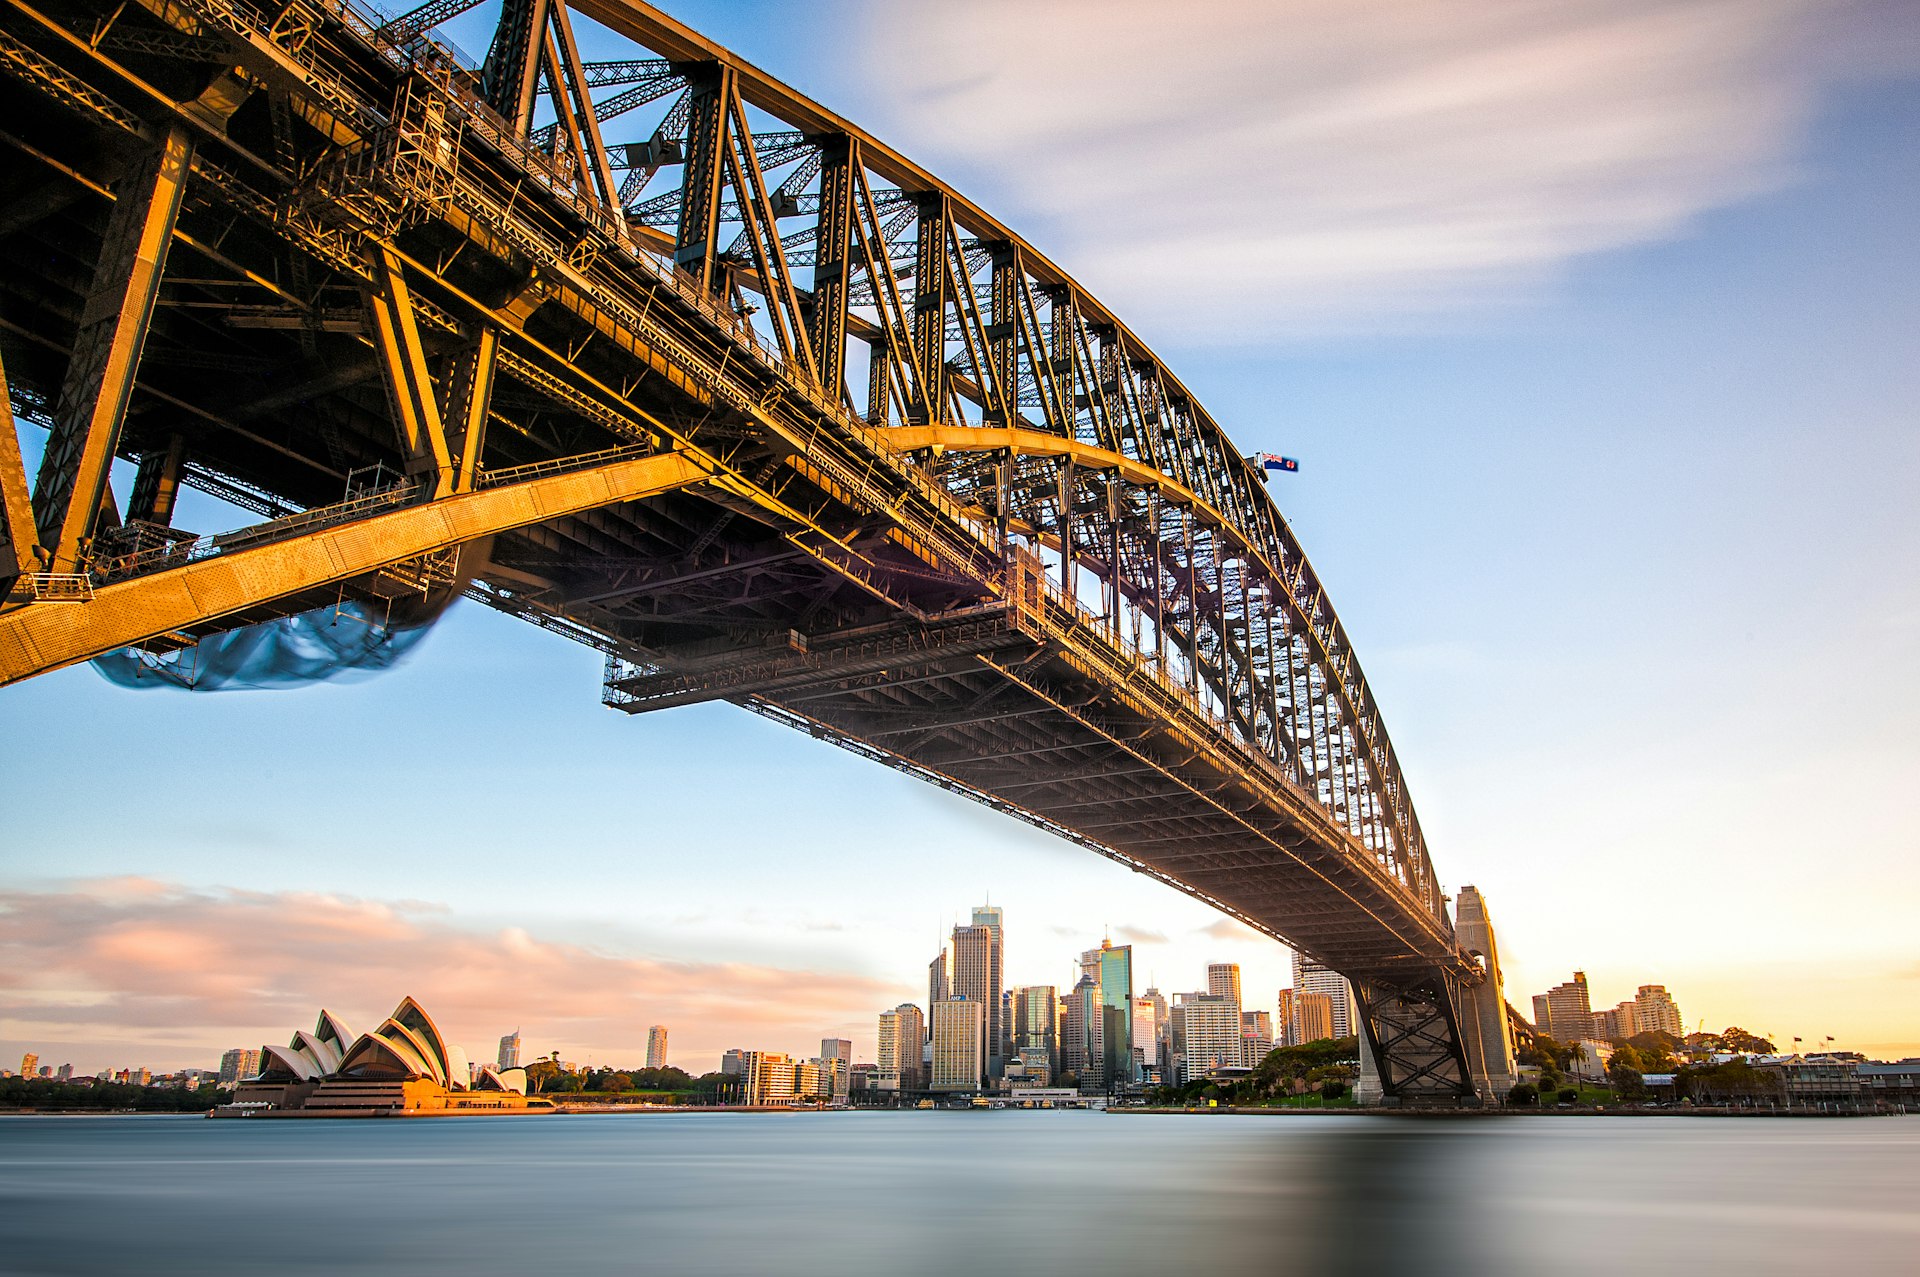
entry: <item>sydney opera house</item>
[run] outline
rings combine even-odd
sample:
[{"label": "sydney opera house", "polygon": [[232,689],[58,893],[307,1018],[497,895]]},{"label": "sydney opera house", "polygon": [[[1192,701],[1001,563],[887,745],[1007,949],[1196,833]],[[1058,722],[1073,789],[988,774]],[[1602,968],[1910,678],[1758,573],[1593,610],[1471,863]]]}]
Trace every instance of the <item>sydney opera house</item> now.
[{"label": "sydney opera house", "polygon": [[291,1116],[312,1117],[397,1116],[472,1116],[555,1111],[550,1101],[527,1097],[525,1070],[498,1071],[491,1064],[473,1070],[460,1047],[446,1040],[425,1010],[409,996],[375,1031],[355,1037],[338,1017],[322,1009],[313,1032],[298,1031],[286,1046],[263,1046],[260,1075],[241,1082],[231,1103],[211,1111],[215,1117]]}]

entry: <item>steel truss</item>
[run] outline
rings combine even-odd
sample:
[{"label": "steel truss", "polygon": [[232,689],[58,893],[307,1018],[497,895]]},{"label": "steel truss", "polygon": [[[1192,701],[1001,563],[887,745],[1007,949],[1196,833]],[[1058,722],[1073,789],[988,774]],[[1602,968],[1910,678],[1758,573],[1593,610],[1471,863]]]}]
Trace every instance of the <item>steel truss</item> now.
[{"label": "steel truss", "polygon": [[[1459,1038],[1450,999],[1470,979],[1379,709],[1326,593],[1255,470],[1170,370],[1113,313],[1011,230],[881,141],[636,0],[502,0],[485,65],[469,68],[431,32],[472,0],[439,0],[387,21],[346,0],[0,0],[0,160],[19,199],[0,209],[0,353],[15,401],[54,431],[31,498],[14,449],[2,448],[0,682],[135,642],[189,641],[457,544],[472,596],[609,653],[608,701],[631,710],[726,698],[995,806],[1189,891],[1355,976],[1388,1089],[1414,1097],[1467,1087],[1432,1051]],[[172,530],[173,494],[185,482],[265,512],[335,512],[223,540]],[[403,509],[357,507],[353,475],[375,465],[408,478]],[[573,22],[595,21],[637,46],[620,62],[583,62]],[[105,479],[115,455],[141,467],[124,513]],[[625,477],[594,494],[549,467]]]}]

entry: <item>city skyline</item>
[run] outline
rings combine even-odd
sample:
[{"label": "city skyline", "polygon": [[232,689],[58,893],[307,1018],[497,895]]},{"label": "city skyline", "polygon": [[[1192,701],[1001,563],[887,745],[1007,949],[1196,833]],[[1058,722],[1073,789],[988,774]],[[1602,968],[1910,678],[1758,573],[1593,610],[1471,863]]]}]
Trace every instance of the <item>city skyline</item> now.
[{"label": "city skyline", "polygon": [[[1579,968],[1609,990],[1664,983],[1694,1018],[1893,1056],[1920,1053],[1905,793],[1920,764],[1916,390],[1913,130],[1920,125],[1908,17],[1895,5],[1785,5],[1739,19],[1696,5],[1650,49],[1644,12],[1611,29],[1586,5],[1559,15],[1495,4],[1472,33],[1494,55],[1539,48],[1561,75],[1491,76],[1457,49],[1414,67],[1349,27],[1310,47],[1347,110],[1307,110],[1295,61],[1245,100],[1248,127],[1310,191],[1270,174],[1217,206],[1182,198],[1221,158],[1213,148],[1140,148],[1116,68],[1152,27],[1130,9],[1013,91],[968,71],[956,42],[945,90],[922,93],[860,70],[933,40],[956,9],[931,4],[918,27],[706,0],[675,14],[872,127],[997,210],[1129,315],[1242,445],[1303,458],[1274,488],[1360,645],[1446,886],[1481,885],[1497,913],[1508,994],[1516,1002]],[[280,1030],[231,986],[246,971],[288,1010],[330,997],[364,1020],[416,988],[471,1046],[523,1021],[529,1042],[640,1059],[649,1022],[676,1024],[676,1055],[841,1033],[869,1052],[875,1009],[925,997],[916,966],[951,900],[992,897],[1026,927],[1131,944],[1141,985],[1229,957],[1262,987],[1281,987],[1289,952],[1118,866],[722,705],[631,722],[598,706],[599,654],[463,605],[400,668],[365,682],[207,696],[121,690],[74,668],[1,692],[0,795],[11,813],[0,894],[0,1051],[167,1067]],[[100,766],[101,739],[171,741],[191,763],[169,786],[133,783]],[[1210,101],[1193,52],[1227,11],[1211,9],[1160,68],[1154,104]],[[1035,134],[1027,85],[1086,103],[1078,142]],[[1250,59],[1287,48],[1294,5],[1238,19]],[[1613,148],[1571,146],[1554,122],[1607,121],[1623,99],[1639,112]],[[456,744],[510,740],[531,802],[504,802],[493,750],[476,767]],[[1839,651],[1851,675],[1823,696],[1781,696],[1783,670],[1819,675]],[[1433,142],[1421,121],[1465,83],[1448,129],[1486,165]],[[249,521],[189,492],[178,522],[207,532]],[[955,104],[991,108],[992,124],[957,135],[939,124]],[[1005,979],[1068,983],[1013,949]],[[47,802],[52,777],[90,777],[83,801]],[[1112,181],[1156,192],[1114,215]],[[1140,235],[1140,209],[1195,232]],[[1217,268],[1232,244],[1259,246],[1245,270]],[[826,46],[855,30],[857,56],[843,66]],[[1052,30],[1071,10],[1043,5],[1025,19]],[[1477,174],[1469,189],[1444,184],[1448,164]],[[31,468],[42,437],[20,429]]]}]

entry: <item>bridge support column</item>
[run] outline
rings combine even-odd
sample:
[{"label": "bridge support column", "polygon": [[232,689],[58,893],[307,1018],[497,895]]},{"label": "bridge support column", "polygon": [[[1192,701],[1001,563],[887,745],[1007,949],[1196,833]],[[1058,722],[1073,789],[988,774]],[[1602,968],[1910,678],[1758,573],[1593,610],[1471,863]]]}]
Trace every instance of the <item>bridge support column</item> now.
[{"label": "bridge support column", "polygon": [[[1422,970],[1350,975],[1360,1022],[1363,1083],[1370,1063],[1378,1088],[1378,1103],[1402,1105],[1478,1103],[1459,1025],[1460,983],[1443,969]],[[1356,1087],[1357,1098],[1368,1088]]]},{"label": "bridge support column", "polygon": [[36,482],[34,500],[39,540],[57,572],[77,571],[82,541],[91,534],[100,509],[172,238],[194,147],[184,127],[168,132],[158,149],[139,158],[115,188],[116,197],[54,415],[54,422]]}]

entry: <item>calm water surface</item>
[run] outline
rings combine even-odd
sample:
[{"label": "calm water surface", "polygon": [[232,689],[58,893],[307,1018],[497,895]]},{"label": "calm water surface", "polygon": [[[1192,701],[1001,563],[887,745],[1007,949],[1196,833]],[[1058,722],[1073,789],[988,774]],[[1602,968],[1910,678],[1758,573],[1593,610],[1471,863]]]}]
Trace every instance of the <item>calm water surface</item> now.
[{"label": "calm water surface", "polygon": [[1161,1117],[1019,1112],[786,1115],[621,1115],[470,1121],[222,1122],[170,1117],[0,1118],[0,1272],[11,1274],[745,1274],[1186,1274],[1632,1274],[1920,1274],[1920,1117],[1837,1121],[1534,1118],[1468,1121],[1324,1117]]}]

